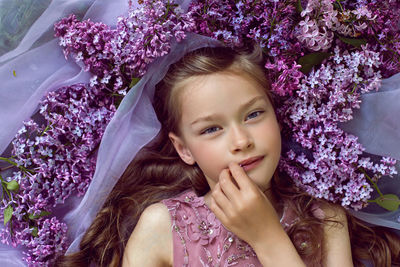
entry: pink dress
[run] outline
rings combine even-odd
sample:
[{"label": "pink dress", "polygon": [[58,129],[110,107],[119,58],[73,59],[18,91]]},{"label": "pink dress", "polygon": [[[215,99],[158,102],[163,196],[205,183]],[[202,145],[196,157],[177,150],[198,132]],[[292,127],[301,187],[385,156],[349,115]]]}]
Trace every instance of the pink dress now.
[{"label": "pink dress", "polygon": [[[251,246],[237,237],[225,228],[205,203],[203,197],[198,197],[192,190],[188,190],[172,198],[163,200],[162,203],[167,206],[172,220],[173,244],[173,267],[190,266],[203,266],[212,267],[239,266],[250,267],[262,266]],[[286,229],[296,220],[285,209],[280,223]]]}]

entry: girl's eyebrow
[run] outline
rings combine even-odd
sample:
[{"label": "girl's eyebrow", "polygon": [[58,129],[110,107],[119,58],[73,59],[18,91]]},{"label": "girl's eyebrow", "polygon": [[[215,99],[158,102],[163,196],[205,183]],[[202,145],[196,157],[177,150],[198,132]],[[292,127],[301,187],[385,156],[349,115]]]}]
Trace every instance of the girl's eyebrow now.
[{"label": "girl's eyebrow", "polygon": [[[240,105],[239,108],[240,111],[245,109],[251,106],[255,103],[260,100],[265,100],[265,96],[259,95],[257,96],[256,96],[245,103]],[[200,117],[194,120],[191,124],[192,125],[193,125],[199,122],[204,121],[210,121],[214,120],[216,116],[214,115],[209,115],[201,117]]]}]

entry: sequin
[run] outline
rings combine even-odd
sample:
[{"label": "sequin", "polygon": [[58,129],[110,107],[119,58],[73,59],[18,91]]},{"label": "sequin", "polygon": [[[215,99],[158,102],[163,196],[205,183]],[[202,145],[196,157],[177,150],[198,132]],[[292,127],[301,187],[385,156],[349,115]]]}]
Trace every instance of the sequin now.
[{"label": "sequin", "polygon": [[300,249],[304,249],[307,248],[308,245],[307,242],[302,242],[300,245]]},{"label": "sequin", "polygon": [[229,237],[228,241],[232,243],[233,242],[233,238],[231,237]]}]

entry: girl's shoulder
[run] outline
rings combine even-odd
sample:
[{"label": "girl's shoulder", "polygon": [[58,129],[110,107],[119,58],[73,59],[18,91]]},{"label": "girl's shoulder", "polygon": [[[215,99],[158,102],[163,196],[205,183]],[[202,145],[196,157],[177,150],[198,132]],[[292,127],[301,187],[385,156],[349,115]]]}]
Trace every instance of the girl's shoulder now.
[{"label": "girl's shoulder", "polygon": [[155,228],[155,230],[158,229],[157,231],[162,232],[167,229],[168,230],[172,229],[171,228],[171,219],[170,214],[167,207],[160,202],[149,205],[145,210],[144,210],[140,218],[141,219],[146,223],[147,227]]},{"label": "girl's shoulder", "polygon": [[144,266],[149,263],[153,266],[172,266],[173,259],[172,248],[173,243],[171,229],[171,220],[169,212],[166,206],[161,203],[156,203],[149,206],[143,211],[137,224],[129,239],[129,240],[125,249],[124,262],[123,266]]}]

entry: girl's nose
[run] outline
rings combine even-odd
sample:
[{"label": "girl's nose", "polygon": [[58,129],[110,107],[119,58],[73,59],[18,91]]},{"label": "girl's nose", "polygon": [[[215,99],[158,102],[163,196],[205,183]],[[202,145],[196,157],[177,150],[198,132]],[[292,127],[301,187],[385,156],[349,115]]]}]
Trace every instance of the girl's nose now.
[{"label": "girl's nose", "polygon": [[233,152],[237,152],[245,150],[251,148],[254,144],[250,134],[244,128],[239,126],[232,129],[232,133],[231,150]]}]

